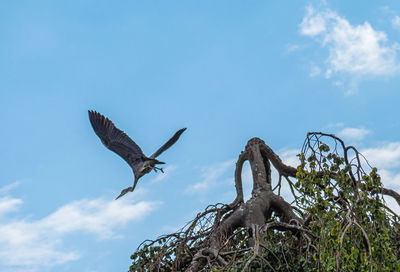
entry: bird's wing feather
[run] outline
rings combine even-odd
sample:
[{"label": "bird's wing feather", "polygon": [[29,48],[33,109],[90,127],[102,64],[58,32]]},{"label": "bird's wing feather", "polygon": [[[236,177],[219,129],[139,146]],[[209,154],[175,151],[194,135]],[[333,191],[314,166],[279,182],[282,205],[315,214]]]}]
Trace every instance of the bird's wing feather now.
[{"label": "bird's wing feather", "polygon": [[175,133],[172,138],[171,138],[161,147],[153,154],[149,157],[153,159],[157,157],[163,152],[173,145],[179,138],[182,133],[186,130],[186,128],[182,128]]},{"label": "bird's wing feather", "polygon": [[95,132],[101,140],[104,145],[109,149],[116,153],[124,159],[128,164],[132,165],[135,161],[140,160],[145,156],[139,146],[127,135],[121,130],[116,127],[113,122],[101,114],[95,111],[89,111],[89,118],[92,126]]}]

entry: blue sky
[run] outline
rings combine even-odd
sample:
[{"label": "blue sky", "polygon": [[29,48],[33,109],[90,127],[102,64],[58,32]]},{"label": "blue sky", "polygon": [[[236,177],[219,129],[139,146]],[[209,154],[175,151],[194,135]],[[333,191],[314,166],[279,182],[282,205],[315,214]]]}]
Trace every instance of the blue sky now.
[{"label": "blue sky", "polygon": [[[87,272],[128,271],[130,256],[142,240],[177,230],[209,204],[219,202],[230,203],[235,197],[233,181],[234,162],[251,137],[260,137],[290,164],[296,166],[296,156],[308,131],[323,131],[340,135],[347,143],[356,145],[380,171],[385,185],[400,191],[400,123],[399,119],[400,83],[400,3],[396,1],[229,1],[120,1],[111,4],[107,1],[10,1],[0,4],[0,120],[2,125],[0,139],[0,271],[80,271]],[[141,146],[145,154],[151,154],[180,128],[188,128],[177,143],[159,158],[167,162],[165,174],[150,173],[141,179],[135,191],[116,201],[112,200],[133,182],[132,171],[123,160],[103,146],[89,125],[87,109],[96,110],[107,116]],[[247,196],[251,187],[249,169],[245,168],[244,179]],[[400,210],[392,201],[387,200],[393,209]]]}]

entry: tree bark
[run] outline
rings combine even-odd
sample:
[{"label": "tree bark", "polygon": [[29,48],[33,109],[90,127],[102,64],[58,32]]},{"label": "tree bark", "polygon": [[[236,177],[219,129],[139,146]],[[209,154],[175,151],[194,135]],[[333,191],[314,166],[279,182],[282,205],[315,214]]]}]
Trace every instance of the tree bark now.
[{"label": "tree bark", "polygon": [[[281,197],[273,192],[271,178],[271,169],[270,162],[277,169],[280,175],[287,176],[295,176],[297,171],[295,168],[285,165],[280,159],[265,142],[258,138],[251,138],[248,142],[244,151],[240,155],[236,164],[235,177],[235,184],[237,195],[235,201],[228,206],[234,208],[233,212],[223,220],[210,237],[209,247],[200,250],[196,253],[190,266],[186,271],[194,272],[198,270],[200,259],[211,252],[217,252],[220,247],[223,240],[228,237],[239,227],[244,227],[250,230],[255,226],[262,227],[274,212],[280,218],[280,222],[286,223],[280,227],[284,228],[294,221],[302,224],[302,219],[295,214],[290,204]],[[253,177],[253,186],[251,198],[245,203],[243,201],[243,189],[241,177],[243,164],[247,159],[250,164]]]}]

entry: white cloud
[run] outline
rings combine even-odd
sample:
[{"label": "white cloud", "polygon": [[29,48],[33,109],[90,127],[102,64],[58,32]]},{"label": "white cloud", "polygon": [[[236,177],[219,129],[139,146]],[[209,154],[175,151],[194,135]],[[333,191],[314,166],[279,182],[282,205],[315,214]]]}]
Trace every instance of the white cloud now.
[{"label": "white cloud", "polygon": [[396,16],[392,19],[391,24],[392,22],[392,27],[397,30],[400,30],[400,16]]},{"label": "white cloud", "polygon": [[20,181],[16,181],[12,183],[4,186],[2,187],[0,187],[0,194],[5,194],[12,190],[13,189],[19,186],[20,185]]},{"label": "white cloud", "polygon": [[400,207],[394,198],[386,196],[384,196],[385,201],[387,206],[397,214],[400,215]]},{"label": "white cloud", "polygon": [[17,210],[18,208],[23,202],[21,199],[18,199],[6,196],[7,197],[4,197],[0,198],[0,216],[2,216],[4,214]]},{"label": "white cloud", "polygon": [[317,13],[316,15],[315,11],[312,6],[308,6],[306,9],[306,15],[303,19],[300,25],[300,31],[302,35],[313,36],[318,35],[324,32],[326,32],[326,16],[325,14]]},{"label": "white cloud", "polygon": [[337,135],[345,140],[361,140],[367,135],[371,133],[372,132],[368,130],[363,128],[356,128],[346,127],[348,128],[344,128],[337,133]]},{"label": "white cloud", "polygon": [[[116,229],[129,222],[139,220],[151,213],[160,203],[143,201],[136,203],[132,203],[132,195],[123,199],[116,201],[99,198],[90,200],[86,199],[71,202],[61,207],[54,212],[40,219],[36,220],[20,219],[16,220],[0,221],[0,268],[9,269],[16,271],[20,269],[24,271],[39,271],[47,267],[51,267],[75,260],[81,257],[77,250],[67,250],[63,248],[63,243],[67,235],[72,233],[83,232],[90,233],[102,239],[119,237],[114,233]],[[17,207],[22,204],[22,200],[9,197],[0,199],[0,203],[7,203],[2,206],[5,211],[15,211]]]},{"label": "white cloud", "polygon": [[281,151],[280,152],[280,157],[285,164],[296,168],[300,163],[299,158],[297,155],[301,153],[301,150],[297,149],[286,149]]},{"label": "white cloud", "polygon": [[359,151],[365,156],[372,166],[376,167],[379,169],[384,169],[396,167],[400,167],[400,142],[393,142],[373,148],[369,148]]},{"label": "white cloud", "polygon": [[207,190],[216,184],[221,177],[229,168],[233,168],[234,164],[235,164],[236,160],[230,160],[210,166],[204,168],[201,175],[202,179],[202,180],[194,184],[187,187],[185,191],[186,191],[186,193],[202,192]]},{"label": "white cloud", "polygon": [[397,62],[397,51],[399,47],[397,43],[387,45],[387,35],[382,31],[376,31],[367,21],[360,25],[352,25],[347,19],[328,9],[321,11],[317,11],[311,6],[307,8],[306,14],[300,25],[300,34],[312,37],[329,49],[329,56],[326,60],[326,69],[325,74],[328,79],[333,75],[338,74],[350,76],[350,91],[357,89],[358,82],[364,78],[369,77],[392,75],[396,74],[399,70],[399,65]]},{"label": "white cloud", "polygon": [[75,231],[84,231],[95,234],[102,238],[111,238],[114,234],[113,229],[118,226],[125,224],[130,221],[139,219],[150,213],[154,208],[156,203],[152,202],[145,202],[145,201],[133,204],[127,198],[120,201],[108,201],[101,199],[75,201],[60,208],[53,213],[37,222],[42,228],[50,229],[55,233],[63,234]]},{"label": "white cloud", "polygon": [[[381,178],[381,181],[384,187],[389,188],[394,190],[398,193],[400,193],[400,173],[399,169],[395,169],[398,171],[394,171],[385,169],[379,169],[378,172]],[[399,215],[400,215],[400,207],[396,201],[395,200],[395,199],[389,196],[384,196],[385,200],[388,207],[394,211]]]},{"label": "white cloud", "polygon": [[384,185],[385,186],[396,189],[400,189],[400,173],[396,173],[393,171],[386,169],[379,169],[378,172],[381,178],[381,180]]},{"label": "white cloud", "polygon": [[[364,149],[360,151],[366,158],[372,167],[378,167],[378,173],[381,177],[382,184],[386,187],[393,189],[400,194],[400,142],[393,142],[373,148]],[[400,214],[400,207],[394,199],[390,197],[385,197],[387,204],[391,209]]]}]

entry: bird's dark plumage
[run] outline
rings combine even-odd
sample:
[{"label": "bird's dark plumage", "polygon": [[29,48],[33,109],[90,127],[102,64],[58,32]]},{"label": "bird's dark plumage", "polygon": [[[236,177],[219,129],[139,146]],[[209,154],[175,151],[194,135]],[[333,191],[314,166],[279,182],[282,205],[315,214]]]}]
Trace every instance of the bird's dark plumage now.
[{"label": "bird's dark plumage", "polygon": [[93,128],[95,132],[99,137],[104,145],[111,150],[119,155],[130,165],[134,160],[140,159],[144,155],[142,151],[138,145],[128,136],[122,131],[115,127],[112,121],[100,114],[94,111],[89,111],[89,118]]},{"label": "bird's dark plumage", "polygon": [[164,164],[164,162],[159,162],[156,158],[175,143],[186,129],[186,127],[177,131],[172,138],[171,138],[150,157],[146,157],[138,145],[126,134],[115,126],[112,121],[95,111],[89,111],[89,118],[92,126],[95,132],[107,148],[121,156],[131,167],[134,173],[135,179],[133,187],[129,187],[123,190],[117,199],[130,191],[133,191],[139,178],[153,170],[157,171],[157,169],[162,170],[154,165],[158,164]]},{"label": "bird's dark plumage", "polygon": [[182,128],[175,133],[173,137],[168,140],[163,146],[158,149],[155,153],[150,156],[150,158],[154,158],[153,159],[157,157],[166,150],[170,147],[178,140],[180,136],[186,129],[187,128]]}]

